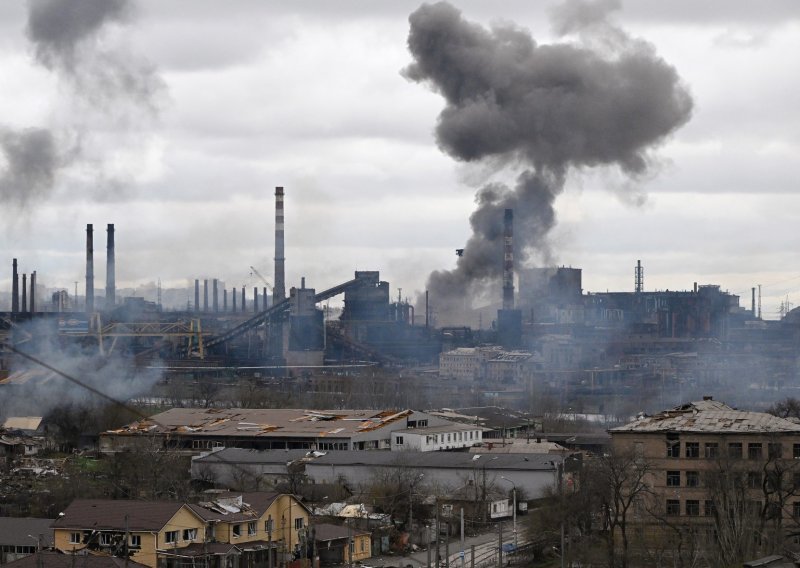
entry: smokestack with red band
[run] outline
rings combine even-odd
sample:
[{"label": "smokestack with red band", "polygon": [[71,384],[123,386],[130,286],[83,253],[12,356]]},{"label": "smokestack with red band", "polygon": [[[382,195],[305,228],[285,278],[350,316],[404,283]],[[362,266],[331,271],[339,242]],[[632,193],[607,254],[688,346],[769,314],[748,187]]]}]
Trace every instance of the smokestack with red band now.
[{"label": "smokestack with red band", "polygon": [[284,187],[275,187],[275,194],[275,267],[273,295],[273,303],[279,302],[285,299],[285,268],[284,245]]},{"label": "smokestack with red band", "polygon": [[514,285],[513,281],[514,273],[513,246],[513,209],[505,209],[504,218],[504,254],[503,277],[503,310],[514,310]]},{"label": "smokestack with red band", "polygon": [[106,310],[113,310],[115,306],[115,233],[114,224],[107,224],[107,259],[106,282]]},{"label": "smokestack with red band", "polygon": [[18,259],[14,258],[12,264],[12,307],[11,309],[12,313],[17,313],[19,310],[19,286],[18,269],[17,260]]},{"label": "smokestack with red band", "polygon": [[85,311],[91,314],[94,310],[94,281],[93,258],[93,224],[87,224],[86,233],[86,281],[85,304]]}]

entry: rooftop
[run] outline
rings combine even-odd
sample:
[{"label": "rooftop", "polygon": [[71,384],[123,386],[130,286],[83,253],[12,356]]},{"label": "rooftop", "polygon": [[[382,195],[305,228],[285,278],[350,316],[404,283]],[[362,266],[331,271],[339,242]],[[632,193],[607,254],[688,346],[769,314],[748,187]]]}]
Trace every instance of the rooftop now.
[{"label": "rooftop", "polygon": [[476,468],[494,470],[551,471],[555,469],[555,464],[562,460],[561,455],[535,454],[507,454],[491,455],[460,452],[427,452],[423,453],[411,451],[400,452],[378,451],[336,451],[327,453],[308,463],[306,467],[319,465],[358,466],[379,466],[421,468],[450,468],[455,469]]},{"label": "rooftop", "polygon": [[715,433],[800,433],[800,424],[765,413],[736,410],[723,403],[709,399],[685,404],[652,416],[644,416],[626,425],[608,430],[612,433],[637,432],[692,432]]},{"label": "rooftop", "polygon": [[53,519],[39,518],[22,518],[0,517],[0,546],[12,545],[21,546],[35,546],[37,543],[28,536],[31,535],[37,537],[42,534],[42,547],[50,547],[53,543],[53,533],[51,526],[54,521]]},{"label": "rooftop", "polygon": [[315,540],[319,542],[323,542],[343,539],[347,539],[351,536],[365,535],[370,533],[353,528],[349,528],[344,526],[327,523],[313,524],[312,526],[315,532]]},{"label": "rooftop", "polygon": [[142,531],[159,530],[164,527],[184,505],[178,502],[98,499],[75,499],[66,509],[63,515],[52,524],[53,528],[72,528],[81,529],[89,527],[99,530],[121,530]]},{"label": "rooftop", "polygon": [[320,411],[296,409],[188,408],[173,408],[144,420],[138,421],[119,429],[108,431],[104,434],[123,435],[135,435],[159,433],[168,433],[182,435],[218,437],[223,436],[250,437],[268,436],[297,437],[350,437],[380,429],[394,423],[402,424],[404,419],[414,414],[413,410],[346,410]]},{"label": "rooftop", "polygon": [[58,552],[42,551],[7,563],[3,567],[22,568],[75,568],[76,564],[82,568],[147,568],[144,565],[129,559],[93,554],[81,555],[80,560],[76,563],[76,557],[71,554],[63,554]]}]

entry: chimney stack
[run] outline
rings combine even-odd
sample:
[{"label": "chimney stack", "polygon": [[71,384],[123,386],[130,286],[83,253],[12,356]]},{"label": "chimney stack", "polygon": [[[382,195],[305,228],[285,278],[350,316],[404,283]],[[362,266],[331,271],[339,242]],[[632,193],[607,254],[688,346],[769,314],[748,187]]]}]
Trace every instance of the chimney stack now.
[{"label": "chimney stack", "polygon": [[86,233],[86,282],[85,305],[85,311],[91,314],[94,310],[94,281],[93,258],[93,224],[87,224]]},{"label": "chimney stack", "polygon": [[277,303],[285,299],[285,283],[284,230],[284,187],[275,187],[275,194],[275,268],[273,294],[273,303]]},{"label": "chimney stack", "polygon": [[208,312],[209,303],[208,284],[208,280],[204,278],[203,283],[203,312]]},{"label": "chimney stack", "polygon": [[635,268],[635,293],[643,293],[643,268],[641,264],[641,260],[637,260],[637,264]]},{"label": "chimney stack", "polygon": [[246,308],[246,289],[244,285],[243,284],[241,291],[241,312],[245,312]]},{"label": "chimney stack", "polygon": [[115,245],[114,224],[107,224],[107,259],[106,282],[106,310],[113,310],[115,306]]},{"label": "chimney stack", "polygon": [[513,243],[513,209],[505,209],[504,216],[504,254],[503,277],[503,310],[514,310],[514,284],[513,280],[514,276]]},{"label": "chimney stack", "polygon": [[232,289],[232,311],[234,314],[237,310],[237,288],[234,286]]},{"label": "chimney stack", "polygon": [[21,312],[24,313],[27,311],[27,274],[22,274],[22,287],[21,308]]},{"label": "chimney stack", "polygon": [[194,310],[195,312],[199,312],[200,308],[200,300],[199,283],[199,279],[195,279],[194,302]]},{"label": "chimney stack", "polygon": [[212,282],[212,308],[214,312],[219,312],[218,291],[218,279],[214,278]]},{"label": "chimney stack", "polygon": [[17,313],[19,310],[19,288],[18,267],[17,260],[18,259],[14,258],[12,264],[12,304],[11,309],[12,313]]},{"label": "chimney stack", "polygon": [[30,296],[29,300],[30,312],[33,313],[35,312],[35,305],[36,275],[36,271],[31,272],[30,285]]},{"label": "chimney stack", "polygon": [[257,286],[253,288],[254,294],[254,304],[253,310],[256,314],[259,310],[259,299],[258,288]]}]

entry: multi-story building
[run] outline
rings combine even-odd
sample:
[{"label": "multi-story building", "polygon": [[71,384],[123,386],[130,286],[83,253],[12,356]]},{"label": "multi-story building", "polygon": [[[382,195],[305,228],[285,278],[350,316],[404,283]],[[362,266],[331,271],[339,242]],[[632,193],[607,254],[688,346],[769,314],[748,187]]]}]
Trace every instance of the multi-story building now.
[{"label": "multi-story building", "polygon": [[800,529],[800,424],[765,413],[740,411],[706,396],[702,401],[693,402],[650,416],[642,417],[626,425],[610,430],[613,451],[616,456],[631,456],[645,471],[642,499],[634,515],[653,531],[670,531],[669,526],[689,526],[708,543],[730,537],[724,531],[741,530],[740,539],[753,539],[754,551],[764,551],[763,543],[797,539]]},{"label": "multi-story building", "polygon": [[306,538],[309,524],[309,510],[293,496],[275,493],[247,493],[217,496],[213,501],[196,504],[96,499],[79,499],[72,502],[53,525],[54,547],[61,552],[77,554],[90,550],[123,557],[129,553],[132,560],[152,568],[169,568],[196,561],[212,568],[220,568],[230,565],[231,556],[248,566],[268,566],[272,554],[272,565],[279,561],[298,557],[303,553],[299,549]]}]

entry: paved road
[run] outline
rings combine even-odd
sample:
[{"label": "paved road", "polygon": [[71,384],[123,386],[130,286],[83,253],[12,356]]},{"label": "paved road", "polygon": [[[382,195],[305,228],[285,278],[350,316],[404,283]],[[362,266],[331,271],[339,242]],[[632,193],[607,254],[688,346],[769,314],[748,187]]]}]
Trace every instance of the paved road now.
[{"label": "paved road", "polygon": [[[497,557],[498,535],[496,529],[473,537],[465,537],[465,551],[464,568],[471,568],[471,547],[475,545],[476,566],[485,560]],[[383,567],[393,566],[403,568],[410,565],[414,568],[427,567],[428,557],[427,549],[403,556],[379,556],[368,559],[363,563],[370,566]],[[460,553],[460,538],[451,538],[449,546],[449,568],[461,568]],[[511,523],[503,523],[503,543],[513,543],[513,537]],[[440,547],[441,561],[441,567],[446,566],[445,559],[445,545],[443,541]],[[435,565],[435,546],[431,550],[431,566]],[[523,543],[522,534],[520,534],[519,544]]]}]

